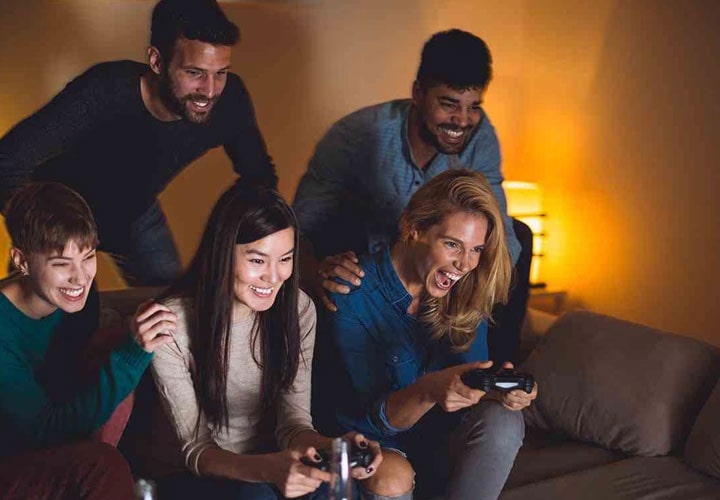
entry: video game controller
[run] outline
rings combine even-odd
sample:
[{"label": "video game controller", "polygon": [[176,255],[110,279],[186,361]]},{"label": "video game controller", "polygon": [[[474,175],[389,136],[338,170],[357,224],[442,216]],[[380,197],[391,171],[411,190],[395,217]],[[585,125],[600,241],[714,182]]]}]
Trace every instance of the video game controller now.
[{"label": "video game controller", "polygon": [[[370,450],[360,448],[353,444],[350,451],[349,458],[349,464],[351,469],[357,467],[367,468],[372,463],[374,456]],[[321,458],[321,460],[316,462],[308,457],[303,457],[300,459],[303,464],[317,468],[323,471],[329,471],[330,465],[330,454],[324,450],[318,450],[318,454]]]},{"label": "video game controller", "polygon": [[534,378],[531,374],[519,372],[513,369],[501,369],[497,371],[493,371],[485,369],[478,369],[466,372],[461,375],[462,382],[467,386],[474,389],[479,389],[487,392],[492,389],[504,392],[509,392],[516,389],[522,389],[528,394],[532,392],[534,385]]}]

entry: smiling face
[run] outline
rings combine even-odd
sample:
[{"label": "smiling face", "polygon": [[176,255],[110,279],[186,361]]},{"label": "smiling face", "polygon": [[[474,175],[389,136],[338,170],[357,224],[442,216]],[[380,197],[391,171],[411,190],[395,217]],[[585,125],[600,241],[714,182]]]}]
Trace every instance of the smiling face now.
[{"label": "smiling face", "polygon": [[[176,115],[194,123],[203,124],[208,122],[213,107],[220,97],[224,89],[230,64],[231,46],[215,45],[197,40],[179,38],[175,43],[171,60],[161,71],[160,90],[165,106]],[[159,58],[159,52],[151,53],[151,65],[153,57]]]},{"label": "smiling face", "polygon": [[413,103],[418,112],[419,118],[417,125],[421,139],[427,144],[432,146],[442,153],[447,154],[456,154],[462,151],[482,117],[481,107],[484,89],[477,89],[455,90],[445,84],[439,84],[425,89],[417,81],[413,87]]},{"label": "smiling face", "polygon": [[439,223],[422,232],[413,231],[411,235],[414,251],[415,273],[424,284],[425,291],[431,296],[438,298],[445,296],[460,279],[478,267],[485,242],[488,226],[487,218],[483,215],[460,211],[447,216]]},{"label": "smiling face", "polygon": [[95,248],[86,248],[80,249],[75,241],[71,240],[66,245],[62,252],[35,253],[28,256],[17,255],[17,249],[13,249],[13,260],[26,276],[27,286],[34,296],[32,307],[41,316],[51,313],[58,308],[68,313],[78,312],[84,308],[90,288],[96,274],[96,255]]},{"label": "smiling face", "polygon": [[272,306],[283,283],[291,276],[293,269],[295,238],[294,229],[290,227],[271,234],[257,241],[246,244],[236,244],[235,252],[234,290],[236,301],[251,310],[256,312],[268,310]]}]

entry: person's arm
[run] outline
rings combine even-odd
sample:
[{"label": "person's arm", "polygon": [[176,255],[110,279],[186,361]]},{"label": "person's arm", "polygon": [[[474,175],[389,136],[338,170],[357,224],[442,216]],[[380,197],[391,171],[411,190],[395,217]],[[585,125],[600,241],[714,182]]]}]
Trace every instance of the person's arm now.
[{"label": "person's arm", "polygon": [[483,174],[489,182],[500,207],[506,231],[506,240],[511,256],[513,265],[517,262],[520,252],[520,244],[515,235],[511,218],[507,212],[507,200],[502,185],[504,179],[501,170],[501,159],[499,142],[493,126],[489,123],[489,119],[485,116],[479,130],[476,144],[472,155],[469,159],[471,169]]},{"label": "person's arm", "polygon": [[96,68],[90,70],[74,79],[46,105],[13,127],[0,141],[0,210],[7,196],[10,192],[30,179],[36,167],[65,151],[69,147],[87,134],[100,119],[106,118],[102,98],[102,83],[98,80]]},{"label": "person's arm", "polygon": [[0,412],[36,446],[48,446],[88,436],[105,423],[119,403],[134,389],[152,356],[145,351],[129,336],[127,342],[112,352],[108,361],[102,366],[96,383],[88,387],[67,402],[55,402],[50,400],[42,387],[37,384],[32,368],[22,354],[5,345],[0,351]]},{"label": "person's arm", "polygon": [[278,180],[274,164],[267,151],[266,145],[258,126],[252,102],[249,94],[241,79],[233,74],[228,74],[228,83],[222,97],[228,101],[233,113],[226,114],[231,135],[224,145],[224,149],[231,160],[236,173],[244,178],[250,178],[277,188]]}]

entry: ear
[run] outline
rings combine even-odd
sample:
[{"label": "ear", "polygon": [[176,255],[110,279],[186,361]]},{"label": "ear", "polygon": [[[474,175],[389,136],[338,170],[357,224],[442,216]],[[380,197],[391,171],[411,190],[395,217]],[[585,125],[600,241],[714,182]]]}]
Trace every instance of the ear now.
[{"label": "ear", "polygon": [[412,86],[412,102],[416,107],[420,105],[424,98],[424,89],[419,81],[415,80]]},{"label": "ear", "polygon": [[148,63],[152,71],[157,75],[161,74],[164,62],[162,57],[158,49],[151,45],[148,49]]},{"label": "ear", "polygon": [[27,259],[23,252],[17,247],[12,247],[10,251],[10,256],[13,267],[19,271],[22,275],[27,276],[29,273],[29,271]]}]

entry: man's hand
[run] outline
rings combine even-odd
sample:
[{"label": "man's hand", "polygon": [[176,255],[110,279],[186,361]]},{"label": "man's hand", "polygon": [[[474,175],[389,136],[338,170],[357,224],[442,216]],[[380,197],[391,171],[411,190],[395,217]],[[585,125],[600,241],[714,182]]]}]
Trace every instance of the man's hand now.
[{"label": "man's hand", "polygon": [[[536,399],[538,390],[537,382],[535,382],[532,392],[528,394],[523,389],[518,389],[505,393],[500,393],[496,398],[506,409],[514,411],[519,411],[527,407]],[[502,368],[509,369],[514,369],[513,363],[505,362]]]},{"label": "man's hand", "polygon": [[163,304],[151,300],[143,303],[139,306],[135,314],[130,320],[130,327],[135,341],[147,352],[151,353],[156,349],[162,345],[171,342],[177,325],[177,317],[168,307]]},{"label": "man's hand", "polygon": [[327,296],[326,291],[344,294],[349,294],[350,288],[346,285],[340,284],[334,281],[333,278],[340,278],[356,286],[361,286],[361,280],[364,276],[364,271],[357,265],[359,261],[356,255],[352,250],[341,254],[327,257],[319,264],[317,273],[319,277],[319,286],[317,292],[326,308],[334,312],[338,309]]},{"label": "man's hand", "polygon": [[427,393],[432,401],[442,407],[445,412],[453,412],[477,404],[486,394],[484,391],[470,388],[464,384],[461,379],[462,374],[468,371],[479,369],[486,369],[492,367],[492,361],[485,362],[473,362],[455,366],[426,375],[421,379],[426,386]]}]

